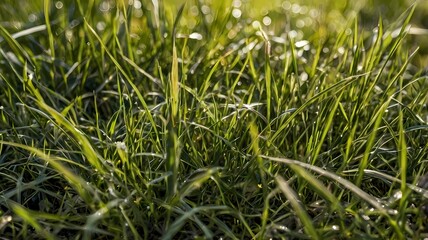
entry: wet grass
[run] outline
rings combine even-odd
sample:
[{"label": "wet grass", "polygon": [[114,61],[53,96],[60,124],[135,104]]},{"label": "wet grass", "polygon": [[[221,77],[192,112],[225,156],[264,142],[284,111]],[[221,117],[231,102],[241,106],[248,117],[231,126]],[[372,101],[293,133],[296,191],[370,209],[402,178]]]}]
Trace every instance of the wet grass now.
[{"label": "wet grass", "polygon": [[[344,5],[323,3],[315,5],[275,1],[270,3],[231,1],[189,1],[184,5],[154,1],[64,1],[47,1],[3,1],[0,5],[0,234],[5,239],[219,239],[410,239],[428,238],[426,217],[427,125],[428,82],[425,69],[423,9],[427,8],[422,2],[417,5],[398,0],[396,10],[378,15],[351,1]],[[382,1],[374,1],[373,6],[388,6]]]}]

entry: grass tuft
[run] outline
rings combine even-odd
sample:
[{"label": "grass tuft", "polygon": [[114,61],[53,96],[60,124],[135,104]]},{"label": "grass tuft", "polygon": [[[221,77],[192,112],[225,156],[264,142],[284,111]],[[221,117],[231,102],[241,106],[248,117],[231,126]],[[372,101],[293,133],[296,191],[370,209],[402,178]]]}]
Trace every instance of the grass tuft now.
[{"label": "grass tuft", "polygon": [[[0,2],[0,179],[0,236],[9,239],[266,239],[427,239],[427,120],[428,84],[427,75],[426,12],[428,5],[422,1],[326,1],[320,4],[309,1],[214,1],[200,0],[178,1],[17,1],[5,0]],[[369,9],[389,9],[376,13]]]}]

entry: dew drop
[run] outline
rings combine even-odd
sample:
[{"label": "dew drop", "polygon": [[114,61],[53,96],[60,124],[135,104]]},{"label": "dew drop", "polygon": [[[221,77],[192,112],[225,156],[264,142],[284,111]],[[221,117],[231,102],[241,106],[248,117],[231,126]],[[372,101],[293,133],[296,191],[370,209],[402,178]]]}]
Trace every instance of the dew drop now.
[{"label": "dew drop", "polygon": [[55,4],[55,6],[57,9],[61,9],[63,7],[63,3],[61,1],[57,1]]},{"label": "dew drop", "polygon": [[269,26],[272,22],[271,18],[267,16],[266,15],[263,19],[263,24],[267,26]]},{"label": "dew drop", "polygon": [[238,19],[239,18],[241,17],[242,13],[240,9],[235,8],[235,9],[232,10],[232,15],[233,17]]},{"label": "dew drop", "polygon": [[395,198],[397,200],[402,198],[402,192],[400,191],[396,191],[393,196],[393,198]]}]

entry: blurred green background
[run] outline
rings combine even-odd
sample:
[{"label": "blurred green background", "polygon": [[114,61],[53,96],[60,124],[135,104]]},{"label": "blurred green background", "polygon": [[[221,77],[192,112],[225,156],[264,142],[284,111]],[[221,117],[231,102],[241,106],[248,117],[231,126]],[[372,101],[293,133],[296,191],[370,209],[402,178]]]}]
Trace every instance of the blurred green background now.
[{"label": "blurred green background", "polygon": [[[200,25],[218,25],[219,32],[229,24],[224,19],[235,24],[239,21],[240,30],[257,22],[271,35],[279,36],[286,32],[295,31],[297,39],[334,37],[345,28],[351,26],[357,16],[359,27],[370,31],[375,30],[380,16],[384,22],[384,26],[388,26],[398,18],[413,4],[418,4],[411,22],[414,31],[410,32],[408,40],[409,48],[419,46],[420,50],[413,62],[417,67],[424,68],[428,65],[428,7],[428,1],[402,0],[323,0],[319,1],[305,0],[225,0],[221,1],[211,0],[90,0],[64,0],[58,1],[52,0],[50,12],[53,26],[58,25],[57,34],[62,34],[62,30],[82,22],[81,11],[85,12],[85,18],[91,18],[92,22],[98,22],[97,29],[103,29],[103,25],[109,19],[113,19],[108,14],[117,14],[118,9],[126,9],[134,19],[132,29],[137,35],[139,31],[145,31],[146,27],[145,17],[157,18],[159,28],[167,29],[172,22],[180,6],[186,2],[184,17],[180,23],[182,32],[202,32]],[[43,6],[45,1],[39,0],[34,1],[20,0],[2,0],[0,4],[0,24],[12,33],[44,24]],[[86,9],[78,9],[78,1]],[[63,23],[58,23],[59,19],[62,15]]]}]

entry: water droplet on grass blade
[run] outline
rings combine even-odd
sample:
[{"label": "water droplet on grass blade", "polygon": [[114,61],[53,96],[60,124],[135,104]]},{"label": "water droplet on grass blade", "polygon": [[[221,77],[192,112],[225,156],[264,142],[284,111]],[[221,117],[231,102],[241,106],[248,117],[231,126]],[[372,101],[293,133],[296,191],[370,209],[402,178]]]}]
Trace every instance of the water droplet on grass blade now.
[{"label": "water droplet on grass blade", "polygon": [[296,14],[300,12],[301,8],[302,7],[298,4],[294,3],[291,7],[291,11]]},{"label": "water droplet on grass blade", "polygon": [[63,3],[61,1],[57,1],[55,4],[55,6],[57,9],[61,9],[63,7]]},{"label": "water droplet on grass blade", "polygon": [[189,37],[190,39],[201,40],[203,39],[203,37],[200,33],[194,32],[190,34]]},{"label": "water droplet on grass blade", "polygon": [[141,9],[142,5],[141,1],[136,0],[136,2],[135,0],[133,5],[135,9]]},{"label": "water droplet on grass blade", "polygon": [[106,28],[106,26],[105,22],[101,21],[97,23],[96,26],[97,30],[102,31]]},{"label": "water droplet on grass blade", "polygon": [[394,199],[395,197],[395,200],[401,199],[402,197],[402,192],[400,191],[396,191],[393,196]]},{"label": "water droplet on grass blade", "polygon": [[238,19],[239,18],[241,17],[242,13],[240,9],[235,8],[235,9],[232,10],[232,15],[233,17]]},{"label": "water droplet on grass blade", "polygon": [[110,10],[110,5],[109,1],[104,1],[100,4],[99,8],[101,10],[99,11],[106,12]]},{"label": "water droplet on grass blade", "polygon": [[263,19],[263,24],[267,26],[269,26],[272,22],[271,18],[267,16],[266,15]]},{"label": "water droplet on grass blade", "polygon": [[398,210],[392,209],[391,209],[387,211],[388,214],[393,215],[397,215],[398,214]]},{"label": "water droplet on grass blade", "polygon": [[30,14],[28,18],[29,21],[31,22],[35,22],[38,18],[36,14]]},{"label": "water droplet on grass blade", "polygon": [[256,29],[258,29],[262,26],[261,25],[259,21],[253,21],[252,23],[252,27]]}]

